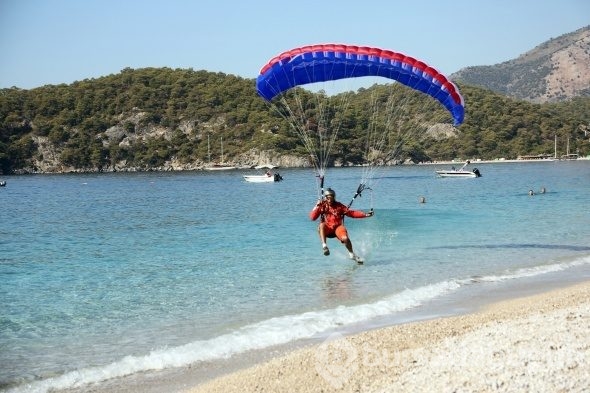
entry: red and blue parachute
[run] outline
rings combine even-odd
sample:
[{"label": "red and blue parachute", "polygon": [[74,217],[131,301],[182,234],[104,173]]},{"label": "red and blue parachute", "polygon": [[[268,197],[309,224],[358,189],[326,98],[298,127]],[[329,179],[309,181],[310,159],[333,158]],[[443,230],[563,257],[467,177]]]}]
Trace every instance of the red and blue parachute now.
[{"label": "red and blue parachute", "polygon": [[256,82],[258,94],[268,101],[285,91],[297,86],[318,82],[368,76],[377,76],[387,78],[429,95],[439,101],[450,113],[456,126],[462,123],[464,119],[464,101],[457,87],[445,76],[432,67],[417,59],[397,52],[370,47],[339,44],[321,44],[300,47],[284,52],[270,60],[261,70]]}]

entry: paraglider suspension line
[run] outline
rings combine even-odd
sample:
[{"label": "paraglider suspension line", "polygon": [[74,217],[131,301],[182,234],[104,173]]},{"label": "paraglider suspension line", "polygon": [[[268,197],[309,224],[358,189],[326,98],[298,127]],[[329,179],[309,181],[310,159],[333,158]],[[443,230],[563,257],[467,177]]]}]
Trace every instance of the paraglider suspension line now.
[{"label": "paraglider suspension line", "polygon": [[366,183],[360,183],[356,190],[355,194],[350,202],[347,207],[350,208],[354,201],[357,197],[362,196],[362,192],[366,189],[371,190],[371,188],[369,187],[367,187]]}]

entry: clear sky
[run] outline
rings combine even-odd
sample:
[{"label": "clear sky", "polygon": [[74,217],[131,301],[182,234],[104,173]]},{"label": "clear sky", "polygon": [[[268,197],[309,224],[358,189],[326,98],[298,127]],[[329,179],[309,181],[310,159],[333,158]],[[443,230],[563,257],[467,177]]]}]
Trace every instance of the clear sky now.
[{"label": "clear sky", "polygon": [[0,88],[15,87],[28,89],[48,84],[71,83],[75,81],[115,74],[126,68],[160,67],[201,69],[253,78],[270,58],[286,50],[303,45],[321,43],[342,43],[380,47],[404,53],[422,60],[448,75],[464,67],[478,65],[491,65],[512,59],[545,41],[590,25],[590,0],[403,0],[298,0],[294,1],[262,0],[0,0]]}]

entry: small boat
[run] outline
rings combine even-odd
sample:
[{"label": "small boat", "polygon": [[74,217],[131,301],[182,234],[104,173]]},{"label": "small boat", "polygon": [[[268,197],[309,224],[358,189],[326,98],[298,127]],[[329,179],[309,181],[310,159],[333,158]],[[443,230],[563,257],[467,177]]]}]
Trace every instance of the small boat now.
[{"label": "small boat", "polygon": [[204,167],[205,170],[212,171],[218,171],[229,170],[238,169],[234,166],[230,166],[221,164],[212,164],[209,166]]},{"label": "small boat", "polygon": [[2,187],[6,186],[6,181],[0,181],[0,187]]},{"label": "small boat", "polygon": [[277,182],[283,180],[282,176],[278,173],[272,172],[276,167],[272,165],[259,165],[254,168],[260,170],[265,170],[263,174],[253,175],[243,175],[244,180],[248,182],[257,183]]},{"label": "small boat", "polygon": [[471,178],[482,177],[480,172],[476,167],[471,171],[465,169],[467,165],[469,165],[471,161],[466,161],[464,165],[459,169],[455,169],[454,167],[450,170],[439,170],[435,171],[438,176],[441,177],[466,178]]},{"label": "small boat", "polygon": [[[570,142],[569,144],[570,138],[568,137],[567,141],[566,154],[562,155],[560,158],[560,160],[575,160],[579,159],[578,154],[572,153],[570,153]],[[555,152],[555,157],[557,154],[557,152]]]},{"label": "small boat", "polygon": [[222,136],[220,139],[221,147],[221,162],[212,164],[211,161],[210,145],[209,140],[209,135],[208,138],[208,150],[209,164],[203,169],[210,171],[218,171],[229,170],[238,169],[234,166],[224,164],[223,149],[223,140]]},{"label": "small boat", "polygon": [[569,154],[562,155],[560,159],[563,160],[577,160],[579,158],[578,154],[569,153]]}]

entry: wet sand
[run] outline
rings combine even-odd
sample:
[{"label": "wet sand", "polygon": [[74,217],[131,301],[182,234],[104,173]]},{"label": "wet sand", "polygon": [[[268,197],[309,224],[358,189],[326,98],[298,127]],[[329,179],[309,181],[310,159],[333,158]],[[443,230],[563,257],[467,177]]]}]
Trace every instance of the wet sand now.
[{"label": "wet sand", "polygon": [[438,392],[578,392],[587,391],[590,382],[590,280],[580,284],[532,296],[503,301],[490,305],[475,313],[392,326],[350,335],[333,334],[320,344],[305,347],[267,361],[206,382],[185,391],[191,393],[214,392],[399,392],[429,391]]}]

